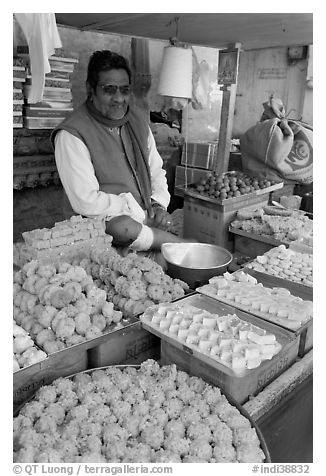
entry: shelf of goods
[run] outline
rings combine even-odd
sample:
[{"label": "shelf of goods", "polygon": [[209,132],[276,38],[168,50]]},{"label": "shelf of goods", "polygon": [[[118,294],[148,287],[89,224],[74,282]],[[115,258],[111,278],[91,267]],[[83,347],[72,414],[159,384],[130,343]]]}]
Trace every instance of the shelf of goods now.
[{"label": "shelf of goods", "polygon": [[271,322],[284,328],[300,336],[299,350],[298,355],[302,356],[312,348],[313,344],[313,308],[312,295],[307,287],[281,279],[244,269],[247,271],[238,271],[232,274],[226,273],[222,276],[217,276],[209,280],[209,283],[196,289],[197,292],[209,296],[222,302],[254,315],[266,321]]},{"label": "shelf of goods", "polygon": [[250,397],[255,395],[294,362],[298,355],[299,343],[299,336],[270,322],[264,321],[250,314],[198,293],[193,293],[171,304],[161,304],[147,310],[140,318],[145,329],[161,338],[161,360],[163,364],[175,363],[180,369],[202,378],[226,391],[240,403],[244,403]]},{"label": "shelf of goods", "polygon": [[[246,410],[228,394],[198,378],[177,369],[175,365],[161,366],[153,360],[148,360],[139,365],[107,366],[80,372],[57,380],[43,387],[14,416],[14,463],[26,462],[26,456],[30,462],[62,462],[77,463],[93,461],[97,463],[108,462],[141,463],[233,463],[250,462],[254,463],[271,462],[269,452],[261,432]],[[60,437],[40,438],[37,445],[33,444],[36,435],[48,430],[51,421],[51,436],[60,433]],[[24,426],[27,420],[31,421],[29,427]]]},{"label": "shelf of goods", "polygon": [[69,113],[73,111],[73,102],[71,78],[75,67],[79,62],[78,57],[75,53],[59,49],[49,58],[50,72],[45,74],[45,79],[41,101],[37,103],[31,103],[29,98],[31,93],[32,83],[32,77],[30,69],[30,60],[28,48],[24,45],[17,45],[17,54],[21,60],[26,62],[27,68],[27,72],[25,84],[23,90],[25,101],[25,105],[23,111],[23,128],[36,130],[53,129],[65,119]]},{"label": "shelf of goods", "polygon": [[23,87],[26,80],[26,68],[24,63],[21,59],[17,58],[13,58],[13,129],[23,128],[23,118],[22,114],[23,106]]}]

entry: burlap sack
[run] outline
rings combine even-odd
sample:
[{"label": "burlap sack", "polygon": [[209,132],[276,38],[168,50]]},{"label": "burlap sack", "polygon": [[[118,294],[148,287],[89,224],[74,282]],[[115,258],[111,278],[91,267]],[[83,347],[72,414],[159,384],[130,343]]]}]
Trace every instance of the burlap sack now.
[{"label": "burlap sack", "polygon": [[246,173],[271,180],[292,182],[299,183],[311,183],[313,180],[313,146],[312,131],[302,125],[296,121],[285,121],[278,118],[272,118],[259,123],[249,129],[240,138],[240,148],[242,156],[242,165],[243,169]]}]

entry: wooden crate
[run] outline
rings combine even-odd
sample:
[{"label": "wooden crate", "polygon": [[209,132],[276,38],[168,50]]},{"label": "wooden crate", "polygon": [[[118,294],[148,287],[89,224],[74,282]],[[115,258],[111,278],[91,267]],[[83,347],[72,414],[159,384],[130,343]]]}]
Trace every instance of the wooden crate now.
[{"label": "wooden crate", "polygon": [[229,232],[233,238],[234,248],[234,252],[247,257],[255,258],[259,255],[262,255],[269,250],[282,244],[288,247],[288,244],[280,242],[271,237],[263,236],[256,234],[247,232],[240,229],[229,227]]},{"label": "wooden crate", "polygon": [[258,368],[244,371],[239,375],[231,369],[208,355],[186,346],[180,341],[163,333],[148,323],[143,322],[143,327],[161,338],[161,361],[163,365],[175,363],[178,368],[201,378],[214,385],[218,386],[229,394],[238,402],[242,404],[251,396],[257,395],[260,391],[293,363],[298,356],[299,336],[291,332],[230,306],[226,305],[206,296],[201,295],[196,292],[184,298],[180,299],[179,303],[188,304],[220,315],[227,314],[235,314],[241,319],[251,323],[275,335],[282,348],[271,360],[263,361]]},{"label": "wooden crate", "polygon": [[[264,273],[245,267],[242,270],[256,278],[258,282],[262,283],[264,286],[272,288],[275,287],[279,287],[288,289],[292,295],[297,296],[305,300],[313,301],[313,288],[305,285]],[[298,352],[298,356],[301,357],[311,350],[313,347],[313,319],[311,319],[297,331],[292,331],[300,336],[300,340]]]},{"label": "wooden crate", "polygon": [[227,203],[223,205],[192,196],[186,194],[184,202],[184,237],[196,239],[200,242],[215,244],[224,247],[233,253],[234,247],[233,237],[229,232],[229,225],[235,218],[237,211],[245,209],[250,210],[258,208],[267,204],[269,199],[269,191],[264,194],[248,196],[243,196],[242,200],[238,200],[237,198],[226,200]]},{"label": "wooden crate", "polygon": [[13,393],[14,413],[41,387],[45,385],[50,384],[56,379],[60,377],[64,377],[72,374],[86,370],[88,367],[88,360],[87,349],[82,348],[67,352],[64,350],[50,355],[45,360],[17,371],[13,375]]},{"label": "wooden crate", "polygon": [[194,356],[189,353],[189,348],[181,349],[163,340],[161,342],[161,365],[175,364],[179,370],[183,370],[191,375],[199,377],[207,382],[220,388],[232,396],[238,403],[242,404],[249,400],[251,397],[255,396],[265,387],[288,368],[295,360],[297,353],[296,349],[298,345],[296,343],[286,352],[274,357],[271,361],[267,361],[257,369],[253,370],[251,376],[235,377],[222,370],[212,366]]},{"label": "wooden crate", "polygon": [[139,321],[130,326],[113,335],[103,343],[89,350],[88,355],[88,369],[104,366],[123,364],[138,364],[150,358],[157,360],[160,355],[160,339],[143,328]]},{"label": "wooden crate", "polygon": [[[58,377],[64,377],[90,368],[94,355],[92,349],[97,348],[105,348],[107,342],[117,342],[120,344],[114,347],[118,360],[121,353],[125,352],[122,346],[122,336],[128,335],[129,329],[134,327],[135,323],[139,328],[140,324],[138,317],[130,317],[121,321],[122,327],[116,330],[115,325],[111,325],[106,333],[96,338],[88,340],[49,355],[47,359],[38,363],[20,370],[14,373],[14,406],[15,408],[25,402],[39,387],[50,383]],[[112,357],[112,363],[116,363],[114,355]],[[131,354],[132,350],[128,349]]]}]

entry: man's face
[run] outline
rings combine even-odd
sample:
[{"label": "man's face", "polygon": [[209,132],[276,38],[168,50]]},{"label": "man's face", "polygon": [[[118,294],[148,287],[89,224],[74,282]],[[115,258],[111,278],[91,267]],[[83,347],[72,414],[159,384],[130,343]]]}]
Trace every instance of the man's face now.
[{"label": "man's face", "polygon": [[104,71],[100,72],[98,83],[95,90],[92,91],[92,97],[94,106],[106,117],[113,120],[118,120],[123,118],[127,111],[130,98],[130,88],[129,77],[127,73],[124,69],[113,69],[115,70]]}]

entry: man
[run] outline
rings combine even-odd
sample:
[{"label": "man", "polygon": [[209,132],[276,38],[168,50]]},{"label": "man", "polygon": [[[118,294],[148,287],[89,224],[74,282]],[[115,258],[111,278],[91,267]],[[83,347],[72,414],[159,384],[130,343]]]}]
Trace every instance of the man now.
[{"label": "man", "polygon": [[130,105],[131,85],[131,74],[127,61],[121,56],[108,50],[94,52],[89,61],[86,85],[88,95],[87,100],[53,131],[51,138],[55,151],[55,158],[60,177],[67,196],[74,212],[89,217],[99,216],[105,219],[107,233],[113,236],[113,244],[130,248],[136,251],[159,250],[163,242],[176,242],[185,241],[164,230],[171,224],[171,218],[166,209],[170,200],[162,160],[157,151],[154,139],[144,114]]}]

